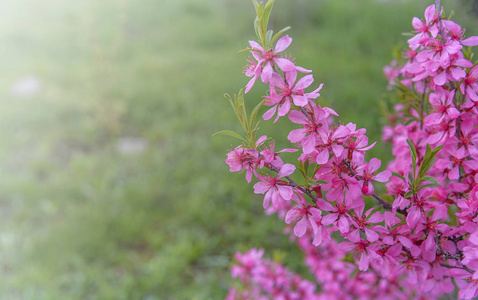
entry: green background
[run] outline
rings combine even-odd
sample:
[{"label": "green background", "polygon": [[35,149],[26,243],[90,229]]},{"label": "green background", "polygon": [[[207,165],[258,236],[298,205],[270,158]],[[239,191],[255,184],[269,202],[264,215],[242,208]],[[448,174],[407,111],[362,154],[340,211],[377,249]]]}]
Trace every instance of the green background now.
[{"label": "green background", "polygon": [[[213,133],[224,129],[241,130],[223,93],[238,93],[248,80],[241,72],[248,54],[237,52],[248,46],[247,41],[255,38],[253,27],[254,11],[248,0],[181,0],[21,1],[7,0],[0,3],[0,295],[3,299],[223,299],[232,283],[229,269],[234,252],[263,247],[267,256],[281,261],[296,272],[307,274],[300,251],[282,232],[285,224],[274,216],[264,216],[261,199],[245,181],[244,174],[230,173],[225,161],[227,151],[236,146],[238,141],[228,137],[212,137]],[[287,33],[295,40],[288,50],[298,65],[314,70],[315,84],[323,83],[321,103],[335,109],[344,123],[353,122],[367,129],[371,141],[379,140],[384,119],[380,114],[378,102],[386,98],[386,83],[381,68],[391,60],[394,48],[407,40],[401,33],[411,31],[412,16],[423,18],[423,9],[433,1],[293,1],[277,0],[270,25],[276,31],[289,25],[293,28]],[[292,128],[287,120],[281,120],[273,127],[270,121],[261,123],[261,133],[278,139],[277,149],[288,147],[287,132]],[[452,1],[457,21],[469,28],[478,28],[478,23],[469,10],[470,2]],[[266,91],[259,83],[246,97],[246,104],[251,109]],[[369,155],[389,159],[390,146],[377,146]],[[286,154],[285,159],[295,162],[296,156]]]}]

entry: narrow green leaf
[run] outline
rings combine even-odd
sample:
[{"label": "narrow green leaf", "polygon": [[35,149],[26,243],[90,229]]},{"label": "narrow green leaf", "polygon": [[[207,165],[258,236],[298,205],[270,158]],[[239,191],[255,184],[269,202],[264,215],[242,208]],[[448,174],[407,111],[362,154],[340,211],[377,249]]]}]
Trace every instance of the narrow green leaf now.
[{"label": "narrow green leaf", "polygon": [[414,192],[411,191],[407,192],[404,196],[404,198],[409,198],[412,194]]},{"label": "narrow green leaf", "polygon": [[411,154],[413,170],[414,178],[416,177],[415,175],[416,169],[417,153],[415,147],[411,141],[412,140],[407,139],[407,142],[409,146]]},{"label": "narrow green leaf", "polygon": [[429,183],[431,184],[426,184],[419,187],[418,190],[420,190],[427,187],[441,187],[441,185],[437,183]]},{"label": "narrow green leaf", "polygon": [[[308,173],[309,162],[307,159],[304,164],[304,169],[306,176]],[[307,178],[306,179],[307,181]]]},{"label": "narrow green leaf", "polygon": [[408,177],[410,184],[413,185],[415,184],[415,179],[412,174],[412,172],[409,172]]},{"label": "narrow green leaf", "polygon": [[268,49],[272,48],[272,45],[270,41],[271,41],[273,32],[274,31],[271,30],[267,31],[266,35],[266,39],[267,47]]},{"label": "narrow green leaf", "polygon": [[315,182],[319,184],[327,184],[327,181],[323,180],[316,180]]},{"label": "narrow green leaf", "polygon": [[455,13],[454,10],[451,10],[451,12],[448,18],[448,20],[451,20],[454,16]]},{"label": "narrow green leaf", "polygon": [[270,42],[271,45],[274,44],[275,41],[284,33],[289,30],[290,30],[290,28],[292,27],[288,26],[284,28],[278,32],[274,35]]},{"label": "narrow green leaf", "polygon": [[262,18],[263,18],[262,22],[263,26],[263,28],[267,30],[267,27],[269,19],[274,2],[274,0],[269,0],[265,5]]},{"label": "narrow green leaf", "polygon": [[430,169],[433,165],[435,161],[435,157],[439,150],[443,148],[443,146],[439,146],[432,150],[431,151],[431,147],[428,143],[426,151],[425,156],[419,169],[418,178],[419,179],[421,179]]},{"label": "narrow green leaf", "polygon": [[394,172],[390,172],[393,174],[391,175],[402,179],[406,181],[406,178],[398,173]]},{"label": "narrow green leaf", "polygon": [[259,4],[257,1],[258,0],[252,0],[252,2],[255,8],[256,12],[257,12]]},{"label": "narrow green leaf", "polygon": [[426,176],[421,179],[424,181],[428,181],[433,183],[437,183],[437,182],[436,178],[430,176]]},{"label": "narrow green leaf", "polygon": [[301,172],[303,176],[305,181],[307,182],[307,174],[306,172],[303,164],[302,161],[299,161],[299,165],[298,168],[300,172]]},{"label": "narrow green leaf", "polygon": [[433,149],[432,154],[433,157],[437,155],[436,154],[444,147],[444,145],[440,145]]},{"label": "narrow green leaf", "polygon": [[258,39],[262,41],[262,38],[260,30],[260,20],[257,16],[254,22],[254,28],[256,35],[258,38]]},{"label": "narrow green leaf", "polygon": [[225,135],[229,136],[234,137],[242,141],[247,144],[248,144],[247,140],[246,140],[241,136],[235,132],[230,130],[223,130],[219,132],[218,132],[212,135],[214,136]]},{"label": "narrow green leaf", "polygon": [[255,120],[258,113],[260,109],[263,104],[262,100],[260,103],[256,105],[256,106],[253,110],[250,116],[249,123],[250,126],[254,126],[255,124]]}]

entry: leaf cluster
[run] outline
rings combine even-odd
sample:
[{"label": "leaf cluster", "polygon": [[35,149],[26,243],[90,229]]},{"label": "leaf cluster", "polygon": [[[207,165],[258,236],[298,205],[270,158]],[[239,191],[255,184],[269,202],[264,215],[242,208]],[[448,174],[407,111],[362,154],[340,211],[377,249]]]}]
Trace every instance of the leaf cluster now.
[{"label": "leaf cluster", "polygon": [[223,130],[214,134],[213,136],[222,135],[226,135],[234,137],[240,140],[246,144],[249,148],[254,149],[256,148],[256,136],[259,129],[259,121],[255,121],[260,108],[264,102],[260,102],[253,110],[250,116],[248,117],[244,102],[244,97],[243,92],[241,89],[238,95],[234,94],[234,99],[229,94],[225,94],[226,99],[229,101],[246,134],[246,138],[233,131],[229,130]]},{"label": "leaf cluster", "polygon": [[[404,195],[409,198],[412,194],[416,194],[422,189],[428,187],[437,187],[441,186],[437,182],[435,178],[430,176],[425,176],[430,169],[433,165],[435,161],[435,157],[439,150],[443,149],[443,145],[437,147],[432,150],[430,145],[427,143],[426,151],[425,155],[419,167],[417,173],[417,152],[413,142],[408,139],[407,140],[410,150],[412,162],[412,171],[408,175],[411,191]],[[404,177],[396,173],[392,175],[405,179]]]},{"label": "leaf cluster", "polygon": [[257,15],[254,22],[254,28],[257,36],[262,45],[265,50],[272,48],[272,44],[285,32],[290,29],[290,25],[284,28],[274,35],[272,30],[267,30],[269,20],[273,5],[275,0],[268,0],[266,4],[262,2],[259,3],[257,0],[252,0],[256,11]]}]

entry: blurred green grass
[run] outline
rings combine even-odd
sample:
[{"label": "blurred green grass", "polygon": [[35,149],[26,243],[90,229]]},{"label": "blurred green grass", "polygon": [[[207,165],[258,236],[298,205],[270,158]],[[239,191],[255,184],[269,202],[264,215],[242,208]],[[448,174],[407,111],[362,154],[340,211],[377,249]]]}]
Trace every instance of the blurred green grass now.
[{"label": "blurred green grass", "polygon": [[[240,73],[247,54],[237,54],[254,36],[252,25],[254,14],[250,1],[183,0],[179,1],[145,0],[59,1],[9,1],[0,3],[0,55],[2,62],[0,85],[0,173],[0,264],[2,271],[0,299],[222,299],[230,286],[229,265],[234,252],[263,246],[269,255],[284,256],[284,262],[295,271],[305,273],[301,254],[282,232],[284,223],[273,217],[264,216],[260,197],[253,194],[242,175],[229,173],[224,161],[226,152],[237,142],[226,137],[210,137],[213,133],[223,129],[240,130],[227,101],[221,95],[236,92],[249,80]],[[367,129],[371,140],[379,140],[382,121],[376,102],[384,98],[386,84],[381,68],[390,61],[395,44],[406,39],[399,34],[411,30],[411,17],[420,16],[428,1],[278,1],[274,8],[272,23],[275,31],[291,24],[294,42],[289,51],[300,65],[313,70],[316,83],[324,82],[321,100],[340,114],[342,122],[354,122]],[[284,134],[291,124],[281,119],[276,126],[263,122],[262,133],[278,138],[279,147],[289,146]],[[467,8],[456,4],[457,19],[476,29],[476,20],[464,13]],[[265,90],[256,86],[246,98],[251,108]],[[388,147],[380,146],[371,151],[371,155],[388,158]],[[120,149],[125,143],[134,149],[129,151]]]}]

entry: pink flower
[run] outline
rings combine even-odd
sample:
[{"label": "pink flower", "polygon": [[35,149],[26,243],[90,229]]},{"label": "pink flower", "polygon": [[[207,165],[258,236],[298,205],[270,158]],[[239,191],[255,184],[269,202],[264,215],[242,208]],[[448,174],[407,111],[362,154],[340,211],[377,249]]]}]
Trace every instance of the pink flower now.
[{"label": "pink flower", "polygon": [[377,174],[377,170],[381,167],[381,161],[376,158],[372,158],[368,164],[365,164],[357,168],[358,175],[360,175],[363,182],[362,193],[367,196],[374,195],[374,188],[371,182],[373,181],[384,182],[388,182],[391,176],[391,171],[383,171]]},{"label": "pink flower", "polygon": [[296,167],[291,164],[284,164],[280,170],[276,177],[268,176],[259,176],[260,181],[254,185],[254,193],[259,194],[265,194],[263,203],[263,207],[266,209],[269,205],[272,199],[272,205],[274,209],[278,209],[278,202],[285,200],[290,200],[293,194],[293,190],[287,181],[280,180],[280,178],[291,175],[294,171]]},{"label": "pink flower", "polygon": [[297,70],[295,66],[289,59],[280,57],[278,54],[288,48],[292,41],[292,39],[287,35],[279,39],[274,49],[270,49],[266,51],[261,45],[254,41],[248,41],[252,49],[251,53],[257,61],[257,68],[262,67],[261,79],[264,83],[268,83],[272,79],[273,68],[276,63],[280,69],[285,72],[289,72]]},{"label": "pink flower", "polygon": [[374,242],[378,240],[379,236],[376,231],[373,230],[373,227],[369,228],[372,223],[379,223],[383,221],[384,217],[380,212],[376,211],[373,215],[369,216],[374,209],[374,208],[369,209],[365,214],[363,214],[364,206],[359,207],[354,209],[357,216],[353,218],[352,223],[356,229],[351,230],[347,235],[349,240],[356,243],[360,241],[360,232],[365,233],[366,239],[370,242]]},{"label": "pink flower", "polygon": [[260,163],[260,159],[259,159],[257,150],[244,148],[243,146],[239,146],[227,154],[226,162],[230,167],[230,172],[239,172],[245,169],[246,171],[246,179],[249,183],[251,181],[253,172],[255,172],[256,168]]},{"label": "pink flower", "polygon": [[438,89],[437,93],[431,93],[429,96],[429,101],[434,110],[434,112],[428,115],[424,120],[424,124],[428,125],[441,123],[445,117],[447,121],[454,120],[460,116],[460,112],[454,106],[453,102],[455,91],[449,92],[447,97],[446,93],[442,89]]},{"label": "pink flower", "polygon": [[372,244],[367,241],[363,239],[356,243],[345,241],[339,244],[339,247],[343,250],[348,251],[352,251],[356,256],[360,256],[358,266],[359,264],[359,270],[363,271],[367,271],[369,267],[370,260],[375,260],[380,261],[383,259],[377,254],[378,246],[376,245]]},{"label": "pink flower", "polygon": [[478,279],[473,279],[472,274],[464,269],[455,268],[450,270],[450,274],[453,278],[458,279],[463,279],[461,280],[456,280],[457,284],[460,288],[458,295],[459,298],[464,299],[470,299],[474,298],[478,296]]},{"label": "pink flower", "polygon": [[293,130],[289,133],[288,138],[292,143],[301,143],[304,149],[304,153],[311,153],[315,147],[316,144],[319,139],[319,133],[325,134],[328,130],[328,121],[327,119],[329,115],[328,113],[320,108],[313,107],[315,108],[311,111],[309,111],[310,119],[303,114],[302,112],[298,111],[292,111],[289,115],[289,119],[293,122],[297,124],[302,124],[303,128]]},{"label": "pink flower", "polygon": [[291,198],[300,205],[294,207],[288,211],[284,221],[288,224],[292,222],[299,220],[294,227],[294,234],[298,237],[302,237],[305,233],[307,229],[308,225],[310,225],[314,231],[314,235],[318,234],[321,236],[320,241],[322,238],[322,231],[316,233],[319,229],[316,222],[320,222],[321,218],[322,218],[320,210],[308,204],[300,192],[297,197],[295,194]]},{"label": "pink flower", "polygon": [[350,198],[346,197],[341,201],[337,201],[334,206],[321,198],[317,199],[317,205],[321,210],[331,212],[323,217],[322,220],[322,224],[328,225],[334,223],[339,229],[341,233],[345,233],[349,232],[350,228],[350,219],[351,221],[350,210],[358,207],[364,204],[357,201],[352,201]]},{"label": "pink flower", "polygon": [[278,169],[281,169],[283,165],[283,161],[282,160],[279,156],[280,153],[289,152],[289,153],[299,151],[296,149],[291,149],[289,148],[281,150],[282,151],[275,152],[275,141],[272,141],[269,145],[269,147],[265,147],[260,153],[262,156],[264,162],[269,164]]},{"label": "pink flower", "polygon": [[462,93],[462,94],[466,95],[467,99],[471,100],[472,101],[478,101],[478,94],[477,96],[478,88],[478,65],[472,68],[467,75],[464,80],[460,85],[460,89]]}]

